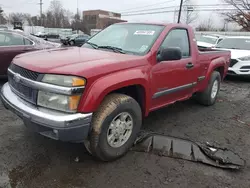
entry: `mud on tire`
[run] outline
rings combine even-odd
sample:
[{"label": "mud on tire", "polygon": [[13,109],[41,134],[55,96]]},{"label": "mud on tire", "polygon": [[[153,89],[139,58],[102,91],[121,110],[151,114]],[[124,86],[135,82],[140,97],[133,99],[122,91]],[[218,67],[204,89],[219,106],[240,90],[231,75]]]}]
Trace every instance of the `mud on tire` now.
[{"label": "mud on tire", "polygon": [[[214,71],[211,75],[207,88],[202,92],[196,94],[195,99],[201,104],[206,106],[210,106],[214,104],[216,101],[220,88],[221,80],[221,76],[219,72],[218,71]],[[217,91],[215,94],[216,83],[217,81]],[[213,92],[214,94],[214,95],[212,94]],[[213,89],[214,87],[214,91]]]},{"label": "mud on tire", "polygon": [[[134,142],[141,127],[142,121],[142,114],[141,109],[138,103],[134,99],[129,96],[121,94],[109,94],[104,100],[96,112],[94,113],[92,121],[92,128],[91,132],[89,136],[89,149],[91,154],[96,157],[100,160],[105,161],[110,161],[115,160],[125,155],[132,146]],[[107,136],[110,132],[110,126],[114,119],[122,113],[128,113],[132,119],[133,125],[131,129],[130,135],[125,143],[119,147],[112,147],[108,141],[108,136]]]}]

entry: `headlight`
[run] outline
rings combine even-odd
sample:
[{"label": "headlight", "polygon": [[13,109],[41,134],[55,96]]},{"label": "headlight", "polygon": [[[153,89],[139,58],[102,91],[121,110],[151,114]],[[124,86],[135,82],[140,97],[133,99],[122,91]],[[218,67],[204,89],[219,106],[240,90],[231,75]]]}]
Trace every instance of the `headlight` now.
[{"label": "headlight", "polygon": [[244,57],[238,58],[239,60],[244,61],[250,61],[250,56],[246,56]]},{"label": "headlight", "polygon": [[68,96],[64,95],[57,94],[49,92],[39,91],[38,94],[37,105],[56,110],[68,112],[76,112],[81,96],[81,95]]},{"label": "headlight", "polygon": [[[82,93],[73,94],[71,95],[63,94],[59,94],[42,90],[43,91],[38,91],[37,105],[56,110],[68,112],[76,112],[78,107],[79,102],[81,98]],[[60,86],[67,87],[73,87],[71,88],[85,86],[87,81],[83,78],[78,77],[74,76],[57,75],[53,74],[45,74],[42,80],[42,82]]]},{"label": "headlight", "polygon": [[42,82],[53,84],[61,86],[69,87],[80,86],[85,86],[86,82],[86,80],[85,79],[74,76],[55,75],[53,74],[45,74],[42,80]]}]

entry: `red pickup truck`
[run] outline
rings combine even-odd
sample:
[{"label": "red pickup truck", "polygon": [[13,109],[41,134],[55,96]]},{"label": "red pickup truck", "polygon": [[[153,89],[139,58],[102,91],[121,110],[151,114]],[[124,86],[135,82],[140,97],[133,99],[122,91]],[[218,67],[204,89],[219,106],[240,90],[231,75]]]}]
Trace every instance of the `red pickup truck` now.
[{"label": "red pickup truck", "polygon": [[188,99],[193,96],[202,104],[209,106],[215,103],[220,88],[220,84],[227,72],[231,54],[227,51],[199,51],[197,47],[194,32],[190,26],[178,24],[136,23],[119,23],[108,27],[91,38],[81,47],[71,47],[31,52],[16,56],[8,69],[8,82],[1,88],[1,98],[6,108],[11,110],[23,119],[25,125],[36,132],[53,139],[72,142],[83,142],[91,154],[101,160],[108,161],[114,160],[124,155],[133,144],[142,125],[142,119],[152,111],[176,102]]}]

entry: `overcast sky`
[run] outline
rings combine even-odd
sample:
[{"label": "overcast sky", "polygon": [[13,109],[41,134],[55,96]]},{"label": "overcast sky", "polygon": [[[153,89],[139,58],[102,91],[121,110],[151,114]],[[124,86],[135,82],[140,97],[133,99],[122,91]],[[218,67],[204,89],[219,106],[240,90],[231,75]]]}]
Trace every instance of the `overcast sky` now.
[{"label": "overcast sky", "polygon": [[[87,10],[96,9],[100,9],[119,12],[134,11],[142,9],[150,9],[163,7],[174,6],[179,6],[180,0],[130,0],[122,1],[124,2],[116,0],[78,0],[79,8],[80,11]],[[0,0],[0,4],[3,8],[6,13],[15,12],[24,12],[29,13],[32,15],[39,15],[39,6],[38,4],[40,0]],[[165,13],[148,15],[124,16],[122,18],[129,21],[158,21],[173,22],[174,18],[174,14],[172,13]],[[201,20],[207,19],[211,16],[215,25],[221,25],[220,17],[217,13],[209,12],[199,12],[199,17],[196,23],[201,22]],[[62,3],[65,9],[68,9],[73,12],[76,12],[77,8],[77,0],[60,0]],[[219,4],[223,3],[223,0],[191,0],[197,5]],[[48,9],[51,0],[43,0],[43,11],[46,11]],[[167,10],[173,10],[173,8]],[[157,4],[159,5],[152,5]]]}]

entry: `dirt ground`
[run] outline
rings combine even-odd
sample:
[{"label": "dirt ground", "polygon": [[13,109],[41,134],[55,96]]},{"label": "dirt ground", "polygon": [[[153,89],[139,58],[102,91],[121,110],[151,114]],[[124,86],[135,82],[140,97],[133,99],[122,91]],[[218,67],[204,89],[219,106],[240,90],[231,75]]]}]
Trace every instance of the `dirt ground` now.
[{"label": "dirt ground", "polygon": [[202,188],[250,188],[250,135],[250,79],[242,79],[229,78],[223,83],[216,106],[208,107],[200,106],[191,100],[184,102],[175,104],[152,113],[144,122],[143,128],[147,130],[152,130],[157,132],[201,142],[213,142],[221,146],[229,148],[238,153],[246,160],[247,164],[243,170],[237,171],[224,170],[192,162],[164,157],[160,157],[152,154],[130,152],[124,157],[117,161],[110,163],[102,163],[94,160],[86,152],[82,144],[71,144],[54,141],[28,131],[24,126],[21,120],[9,111],[5,110],[0,102],[0,187],[23,188],[94,188],[157,188],[168,187],[175,188],[179,187]]}]

